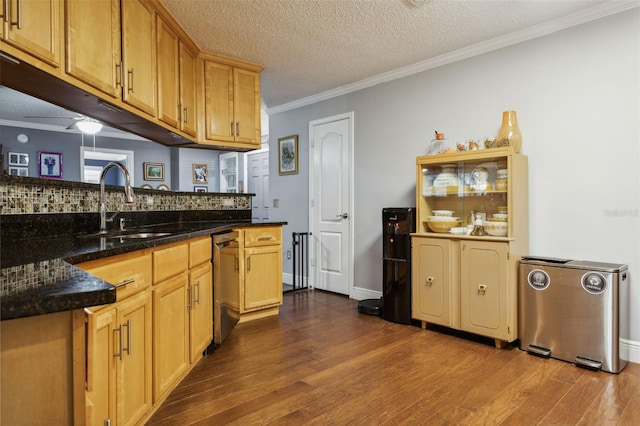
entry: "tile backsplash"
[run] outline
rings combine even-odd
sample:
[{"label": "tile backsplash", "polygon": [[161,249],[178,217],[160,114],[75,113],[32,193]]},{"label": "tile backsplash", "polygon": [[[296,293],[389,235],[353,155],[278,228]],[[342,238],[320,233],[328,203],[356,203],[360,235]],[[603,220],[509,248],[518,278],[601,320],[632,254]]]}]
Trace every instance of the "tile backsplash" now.
[{"label": "tile backsplash", "polygon": [[[19,214],[98,212],[100,185],[67,181],[9,176],[0,176],[0,215]],[[199,193],[163,191],[134,188],[136,202],[133,206],[125,204],[123,187],[107,186],[105,192],[107,211],[169,211],[192,210],[244,210],[251,209],[251,194]]]}]

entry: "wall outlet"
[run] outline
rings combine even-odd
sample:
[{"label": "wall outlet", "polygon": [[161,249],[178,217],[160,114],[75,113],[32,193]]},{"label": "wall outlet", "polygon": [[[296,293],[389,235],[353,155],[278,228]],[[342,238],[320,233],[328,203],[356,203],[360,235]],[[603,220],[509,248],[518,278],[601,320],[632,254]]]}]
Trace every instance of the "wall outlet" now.
[{"label": "wall outlet", "polygon": [[291,259],[291,252],[289,249],[286,253],[287,257],[287,259]]},{"label": "wall outlet", "polygon": [[279,208],[280,203],[280,199],[273,199],[273,207],[275,208]]}]

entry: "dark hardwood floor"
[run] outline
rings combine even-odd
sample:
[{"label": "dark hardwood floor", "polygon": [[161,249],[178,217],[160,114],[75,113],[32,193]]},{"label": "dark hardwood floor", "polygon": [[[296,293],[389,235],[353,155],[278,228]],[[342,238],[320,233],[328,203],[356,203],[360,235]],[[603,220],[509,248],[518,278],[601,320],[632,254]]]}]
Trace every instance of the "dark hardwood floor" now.
[{"label": "dark hardwood floor", "polygon": [[147,423],[151,425],[252,425],[263,424],[286,425],[429,425],[433,424],[600,425],[640,425],[640,364],[628,364],[620,374],[589,371],[561,361],[537,358],[510,346],[504,349],[495,349],[492,339],[475,339],[388,322],[378,317],[357,313],[357,301],[325,292],[310,290],[285,294],[279,317],[268,318],[238,325],[220,348],[200,361]]}]

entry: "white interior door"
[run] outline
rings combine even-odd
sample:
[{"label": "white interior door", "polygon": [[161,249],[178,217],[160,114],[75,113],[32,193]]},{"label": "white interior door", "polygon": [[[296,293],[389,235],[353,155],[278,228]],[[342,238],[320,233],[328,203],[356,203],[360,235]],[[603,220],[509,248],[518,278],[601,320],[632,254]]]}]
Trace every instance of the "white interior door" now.
[{"label": "white interior door", "polygon": [[247,189],[248,193],[254,193],[255,195],[252,200],[252,222],[268,222],[269,218],[269,205],[270,201],[269,192],[269,151],[255,151],[247,154],[246,153],[248,173],[248,185]]},{"label": "white interior door", "polygon": [[353,227],[351,218],[353,209],[352,192],[353,112],[310,122],[310,163],[311,167],[310,196],[311,252],[310,256],[313,281],[312,285],[317,288],[350,296],[353,280],[353,252],[352,245]]}]

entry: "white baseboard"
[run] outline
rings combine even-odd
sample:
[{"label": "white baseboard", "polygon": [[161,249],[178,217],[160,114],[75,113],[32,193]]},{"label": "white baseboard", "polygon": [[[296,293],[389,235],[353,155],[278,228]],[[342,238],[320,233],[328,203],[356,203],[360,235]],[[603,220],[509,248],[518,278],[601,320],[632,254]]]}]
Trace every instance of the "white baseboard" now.
[{"label": "white baseboard", "polygon": [[627,361],[635,363],[640,363],[640,342],[623,339],[620,339],[620,358]]},{"label": "white baseboard", "polygon": [[355,300],[374,299],[378,299],[382,297],[382,292],[358,287],[353,287],[351,291],[350,298]]}]

